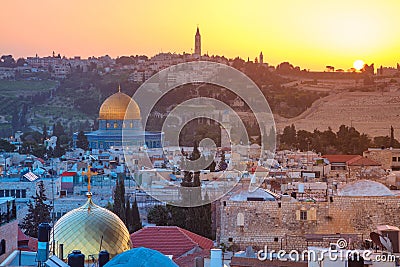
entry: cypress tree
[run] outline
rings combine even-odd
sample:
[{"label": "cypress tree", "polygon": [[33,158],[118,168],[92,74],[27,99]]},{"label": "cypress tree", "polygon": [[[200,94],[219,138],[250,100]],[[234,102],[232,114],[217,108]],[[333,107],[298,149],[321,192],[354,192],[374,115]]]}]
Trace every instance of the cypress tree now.
[{"label": "cypress tree", "polygon": [[140,215],[137,203],[136,196],[134,202],[132,205],[132,220],[133,218],[132,227],[132,232],[134,232],[140,230],[142,227],[141,218],[140,220]]},{"label": "cypress tree", "polygon": [[169,225],[169,211],[167,207],[165,206],[159,205],[155,205],[157,206],[153,206],[149,211],[147,215],[148,222],[156,224],[158,226],[164,226]]},{"label": "cypress tree", "polygon": [[[178,226],[195,233],[208,238],[212,238],[211,223],[211,203],[206,205],[191,207],[181,207],[166,205],[171,215],[168,224]],[[192,191],[184,190],[182,197],[185,203],[190,200],[192,205],[199,205],[202,199],[200,173],[197,166],[190,161],[198,160],[203,157],[198,149],[197,143],[195,143],[193,151],[189,158],[189,160],[185,166],[189,168],[184,171],[184,178],[181,184],[182,188],[192,187]],[[226,168],[225,158],[223,153],[222,157],[222,161],[225,165],[220,166],[220,170]],[[209,201],[209,195],[206,193],[203,201]]]},{"label": "cypress tree", "polygon": [[131,233],[133,232],[133,219],[131,206],[129,198],[127,198],[127,200],[125,210],[126,222],[126,226],[130,234]]},{"label": "cypress tree", "polygon": [[25,234],[29,236],[37,238],[38,236],[38,227],[40,223],[51,222],[50,212],[52,207],[44,202],[47,201],[47,195],[46,197],[43,181],[39,181],[37,185],[36,195],[31,197],[33,200],[28,203],[28,212],[19,226],[23,229]]},{"label": "cypress tree", "polygon": [[125,206],[126,208],[125,201],[125,193],[124,180],[122,177],[118,177],[116,182],[116,186],[114,192],[114,201],[113,210],[116,215],[126,224],[126,215]]},{"label": "cypress tree", "polygon": [[83,131],[80,131],[78,134],[76,143],[76,147],[80,148],[86,151],[89,150],[89,143],[87,138]]},{"label": "cypress tree", "polygon": [[47,127],[45,123],[43,126],[43,143],[45,139],[46,140],[48,136],[47,135]]}]

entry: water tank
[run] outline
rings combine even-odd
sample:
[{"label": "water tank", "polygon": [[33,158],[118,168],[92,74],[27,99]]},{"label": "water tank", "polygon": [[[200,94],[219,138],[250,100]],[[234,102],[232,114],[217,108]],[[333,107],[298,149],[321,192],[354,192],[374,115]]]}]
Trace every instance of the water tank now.
[{"label": "water tank", "polygon": [[50,236],[51,226],[47,223],[40,223],[38,229],[38,242],[49,242],[50,238]]},{"label": "water tank", "polygon": [[223,266],[222,259],[222,250],[220,249],[211,249],[211,256],[210,263],[210,267],[221,267]]},{"label": "water tank", "polygon": [[49,245],[51,226],[47,223],[40,223],[38,229],[38,243],[37,260],[40,262],[44,262],[48,260],[49,256]]},{"label": "water tank", "polygon": [[98,261],[99,267],[101,267],[105,265],[110,259],[110,254],[105,250],[101,251],[100,250],[98,257]]},{"label": "water tank", "polygon": [[77,250],[72,251],[68,256],[68,265],[71,267],[84,267],[84,265],[85,255],[80,252],[82,251],[78,250]]}]

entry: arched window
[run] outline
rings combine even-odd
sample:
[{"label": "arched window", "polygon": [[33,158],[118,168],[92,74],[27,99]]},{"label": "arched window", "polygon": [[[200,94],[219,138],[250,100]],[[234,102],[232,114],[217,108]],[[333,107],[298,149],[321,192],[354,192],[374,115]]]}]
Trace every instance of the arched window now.
[{"label": "arched window", "polygon": [[130,128],[133,128],[133,122],[130,122]]},{"label": "arched window", "polygon": [[108,121],[106,124],[106,128],[110,128],[110,123]]},{"label": "arched window", "polygon": [[118,123],[116,122],[115,121],[114,126],[115,129],[118,128]]}]

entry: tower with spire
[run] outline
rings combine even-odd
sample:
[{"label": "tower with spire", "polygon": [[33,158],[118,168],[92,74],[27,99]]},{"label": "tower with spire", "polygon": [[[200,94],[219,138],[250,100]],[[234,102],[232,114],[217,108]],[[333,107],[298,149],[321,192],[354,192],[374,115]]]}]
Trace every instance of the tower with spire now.
[{"label": "tower with spire", "polygon": [[194,55],[200,57],[201,55],[201,36],[199,31],[199,27],[197,25],[197,30],[195,36],[195,46]]},{"label": "tower with spire", "polygon": [[259,57],[259,63],[262,64],[263,64],[263,54],[261,50]]}]

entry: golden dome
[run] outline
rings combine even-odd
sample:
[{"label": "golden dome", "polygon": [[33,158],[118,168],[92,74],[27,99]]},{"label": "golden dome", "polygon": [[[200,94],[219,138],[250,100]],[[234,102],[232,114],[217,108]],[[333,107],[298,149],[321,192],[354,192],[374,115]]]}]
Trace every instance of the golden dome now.
[{"label": "golden dome", "polygon": [[[74,250],[79,250],[87,257],[92,254],[97,255],[102,250],[107,250],[112,257],[131,248],[131,242],[129,233],[125,225],[119,217],[107,209],[95,205],[89,196],[88,201],[82,206],[67,213],[58,220],[54,227],[54,239],[56,243],[56,251],[57,253],[59,244],[63,244],[64,257]],[[53,231],[50,236],[53,240]]]},{"label": "golden dome", "polygon": [[[126,119],[133,120],[140,120],[140,111],[139,107],[136,102],[132,99],[128,95],[121,92],[117,92],[106,99],[101,106],[99,114],[99,119],[106,120],[122,120]],[[126,118],[125,116],[126,113]]]}]

